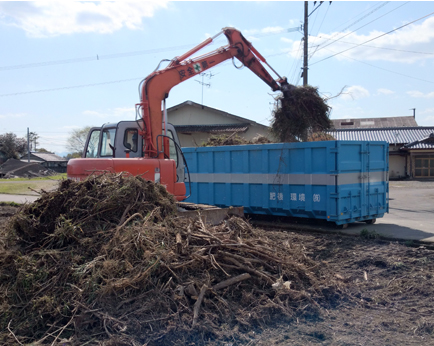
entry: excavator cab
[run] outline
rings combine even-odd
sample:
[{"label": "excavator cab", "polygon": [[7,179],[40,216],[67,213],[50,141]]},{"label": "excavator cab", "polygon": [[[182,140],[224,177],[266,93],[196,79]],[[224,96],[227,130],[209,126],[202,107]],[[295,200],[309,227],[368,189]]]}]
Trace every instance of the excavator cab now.
[{"label": "excavator cab", "polygon": [[[89,167],[93,167],[90,161],[97,162],[101,159],[136,159],[144,157],[144,139],[140,134],[141,128],[141,124],[136,121],[120,121],[122,122],[105,124],[101,127],[96,127],[90,128],[82,154],[82,158],[89,162]],[[169,139],[169,149],[170,157],[165,158],[174,160],[176,168],[176,183],[184,183],[185,173],[185,165],[182,154],[179,140],[175,129],[173,125],[169,123],[167,125],[166,135]],[[73,168],[74,160],[70,160],[71,166],[68,170],[68,176],[74,179]],[[145,163],[147,159],[137,161]],[[94,168],[101,166],[93,164]],[[160,172],[156,172],[157,177]],[[101,165],[104,161],[105,160],[101,160]]]}]

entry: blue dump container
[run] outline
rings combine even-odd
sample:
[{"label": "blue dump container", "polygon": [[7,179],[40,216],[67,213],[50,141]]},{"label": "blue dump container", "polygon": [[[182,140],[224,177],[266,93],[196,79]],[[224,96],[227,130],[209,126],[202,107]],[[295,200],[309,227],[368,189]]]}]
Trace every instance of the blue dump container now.
[{"label": "blue dump container", "polygon": [[191,181],[191,194],[187,202],[206,204],[222,207],[243,206],[245,213],[323,219],[342,225],[357,221],[372,221],[388,212],[388,146],[387,142],[371,141],[325,141],[321,142],[287,143],[212,147],[182,148],[189,168]]}]

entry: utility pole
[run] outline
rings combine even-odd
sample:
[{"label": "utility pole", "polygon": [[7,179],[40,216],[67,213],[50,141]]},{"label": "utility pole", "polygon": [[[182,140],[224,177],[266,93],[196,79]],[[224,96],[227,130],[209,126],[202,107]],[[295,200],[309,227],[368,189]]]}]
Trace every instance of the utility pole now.
[{"label": "utility pole", "polygon": [[30,137],[29,128],[27,128],[27,141],[28,157],[28,161],[30,164]]},{"label": "utility pole", "polygon": [[308,84],[308,1],[305,1],[304,4],[304,54],[303,71],[302,76],[303,74],[303,86],[307,86]]},{"label": "utility pole", "polygon": [[204,108],[203,101],[203,92],[204,86],[210,88],[211,84],[209,83],[204,83],[204,76],[207,76],[210,80],[214,75],[211,73],[204,73],[204,72],[200,74],[202,78],[202,81],[195,80],[202,85],[202,109]]}]

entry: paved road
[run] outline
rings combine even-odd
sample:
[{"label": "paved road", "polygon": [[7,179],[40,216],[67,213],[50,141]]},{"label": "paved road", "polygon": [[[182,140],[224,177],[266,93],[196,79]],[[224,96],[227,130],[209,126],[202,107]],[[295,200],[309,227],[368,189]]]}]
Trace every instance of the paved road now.
[{"label": "paved road", "polygon": [[[390,182],[389,203],[389,213],[382,218],[378,219],[376,224],[370,225],[363,223],[358,223],[350,224],[347,229],[341,231],[350,234],[359,234],[364,229],[370,231],[374,231],[383,236],[393,238],[434,242],[434,182],[406,181],[400,181],[398,182]],[[0,201],[10,201],[18,203],[32,202],[36,200],[39,196],[9,195],[0,194]],[[318,225],[309,224],[301,226],[304,228],[328,231],[336,231],[336,227],[332,224]]]},{"label": "paved road", "polygon": [[[343,233],[358,235],[364,228],[371,232],[375,232],[384,237],[431,242],[434,242],[434,182],[428,181],[394,181],[389,183],[389,213],[382,218],[379,218],[375,224],[357,223],[350,224],[347,228],[339,231]],[[336,226],[330,223],[312,224],[303,224],[298,227],[305,229],[337,232]]]},{"label": "paved road", "polygon": [[33,195],[16,195],[4,194],[0,194],[0,202],[13,202],[22,204],[23,203],[29,202],[33,202],[40,197]]}]

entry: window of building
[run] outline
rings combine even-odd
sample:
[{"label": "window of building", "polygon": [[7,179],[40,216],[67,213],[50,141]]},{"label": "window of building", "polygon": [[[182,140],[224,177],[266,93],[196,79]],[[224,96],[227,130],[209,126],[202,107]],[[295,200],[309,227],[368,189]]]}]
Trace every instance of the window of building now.
[{"label": "window of building", "polygon": [[416,157],[415,160],[415,177],[419,177],[424,178],[433,177],[434,179],[434,157]]}]

